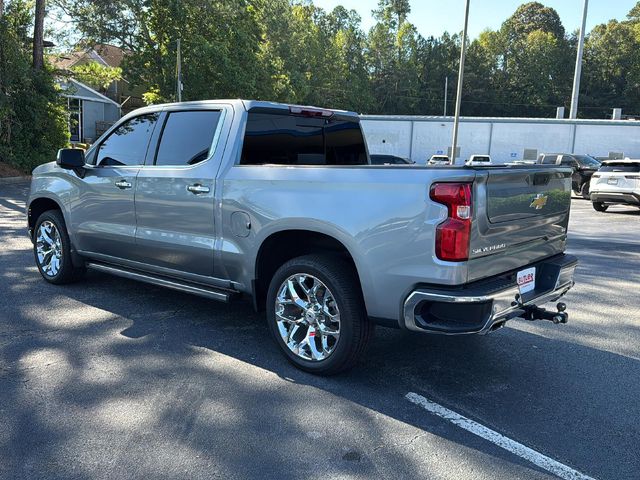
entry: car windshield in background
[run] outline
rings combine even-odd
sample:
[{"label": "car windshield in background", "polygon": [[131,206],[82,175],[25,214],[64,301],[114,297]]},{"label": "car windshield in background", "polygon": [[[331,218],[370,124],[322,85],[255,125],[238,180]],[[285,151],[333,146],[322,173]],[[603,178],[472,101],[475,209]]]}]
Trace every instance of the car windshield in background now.
[{"label": "car windshield in background", "polygon": [[601,163],[601,162],[594,158],[590,156],[586,155],[574,155],[574,156],[581,166],[592,167],[596,167],[596,168],[600,167]]},{"label": "car windshield in background", "polygon": [[599,171],[602,172],[631,172],[636,173],[640,172],[640,162],[634,163],[625,162],[613,163],[609,162],[602,165]]}]

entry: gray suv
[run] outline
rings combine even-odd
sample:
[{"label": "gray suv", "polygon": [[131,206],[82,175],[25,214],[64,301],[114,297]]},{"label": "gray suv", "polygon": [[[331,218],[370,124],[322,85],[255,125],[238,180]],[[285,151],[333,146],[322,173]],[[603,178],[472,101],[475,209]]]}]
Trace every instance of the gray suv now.
[{"label": "gray suv", "polygon": [[86,152],[71,149],[61,150],[56,161],[34,169],[28,205],[28,227],[37,266],[44,280],[59,285],[80,279],[87,268],[227,302],[249,296],[257,310],[266,310],[268,325],[281,352],[298,367],[317,374],[332,374],[351,367],[363,352],[376,324],[417,332],[455,335],[492,332],[514,317],[566,322],[564,307],[548,312],[538,305],[558,299],[572,287],[576,259],[564,253],[570,202],[570,170],[559,167],[450,168],[428,169],[410,165],[371,165],[357,114],[349,112],[254,101],[222,100],[152,106],[131,112],[110,129]]}]

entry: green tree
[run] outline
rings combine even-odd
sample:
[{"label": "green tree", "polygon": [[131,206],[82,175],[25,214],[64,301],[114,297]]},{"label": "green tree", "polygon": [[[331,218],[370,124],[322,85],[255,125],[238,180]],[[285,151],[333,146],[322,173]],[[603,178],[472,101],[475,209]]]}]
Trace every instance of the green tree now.
[{"label": "green tree", "polygon": [[73,77],[81,82],[86,84],[104,94],[113,82],[122,80],[122,69],[119,67],[112,67],[93,61],[88,63],[83,64],[72,67]]},{"label": "green tree", "polygon": [[421,56],[426,46],[424,38],[419,35],[415,27],[405,20],[410,12],[409,0],[380,0],[378,7],[373,13],[378,23],[369,31],[367,47],[367,57],[371,79],[371,86],[375,102],[376,110],[380,113],[408,113],[416,111],[419,107],[420,101],[423,97],[420,87]]},{"label": "green tree", "polygon": [[0,19],[0,160],[7,162],[27,172],[42,163],[54,160],[56,151],[68,142],[68,118],[64,105],[64,100],[57,90],[51,73],[45,68],[38,70],[32,69],[32,55],[30,42],[26,36],[31,29],[34,20],[30,13],[29,4],[22,0],[13,0],[5,5],[5,12]]},{"label": "green tree", "polygon": [[631,21],[618,22],[614,20],[597,26],[591,31],[585,42],[583,77],[581,96],[581,116],[589,116],[602,117],[608,115],[613,107],[620,107],[631,113],[640,113],[640,21],[631,16]]}]

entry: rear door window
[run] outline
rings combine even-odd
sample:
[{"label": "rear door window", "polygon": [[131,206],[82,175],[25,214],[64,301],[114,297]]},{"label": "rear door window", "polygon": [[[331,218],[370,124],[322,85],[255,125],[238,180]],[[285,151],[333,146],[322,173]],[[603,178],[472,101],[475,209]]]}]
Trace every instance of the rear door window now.
[{"label": "rear door window", "polygon": [[556,163],[558,156],[556,155],[545,155],[542,160],[542,164],[556,164]]},{"label": "rear door window", "polygon": [[170,112],[164,125],[155,160],[155,165],[164,166],[187,166],[199,163],[209,158],[215,132],[221,116],[221,111],[203,110],[201,111],[184,111]]},{"label": "rear door window", "polygon": [[289,114],[249,112],[240,164],[245,165],[275,164],[280,165],[362,165],[368,163],[365,145],[359,123],[355,121],[300,116]]}]

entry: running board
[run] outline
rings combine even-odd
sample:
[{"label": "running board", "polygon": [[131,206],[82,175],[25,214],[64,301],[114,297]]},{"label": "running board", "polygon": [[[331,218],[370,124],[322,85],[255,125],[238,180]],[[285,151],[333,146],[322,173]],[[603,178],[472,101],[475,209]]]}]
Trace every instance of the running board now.
[{"label": "running board", "polygon": [[85,267],[117,276],[135,280],[180,291],[227,303],[231,300],[233,296],[239,293],[234,291],[215,288],[198,284],[187,283],[174,279],[170,279],[166,277],[156,276],[152,274],[129,270],[118,266],[92,262],[87,262]]}]

